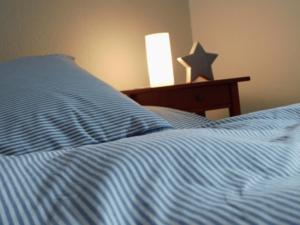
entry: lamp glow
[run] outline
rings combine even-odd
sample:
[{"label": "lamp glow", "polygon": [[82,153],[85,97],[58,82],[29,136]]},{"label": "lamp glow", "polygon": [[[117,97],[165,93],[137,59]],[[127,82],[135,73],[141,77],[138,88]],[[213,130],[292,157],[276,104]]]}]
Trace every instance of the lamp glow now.
[{"label": "lamp glow", "polygon": [[148,71],[150,83],[151,88],[152,87],[165,86],[170,85],[174,85],[174,78],[172,57],[169,34],[167,33],[156,33],[158,34],[153,34],[145,36],[146,44],[146,51],[147,55]]}]

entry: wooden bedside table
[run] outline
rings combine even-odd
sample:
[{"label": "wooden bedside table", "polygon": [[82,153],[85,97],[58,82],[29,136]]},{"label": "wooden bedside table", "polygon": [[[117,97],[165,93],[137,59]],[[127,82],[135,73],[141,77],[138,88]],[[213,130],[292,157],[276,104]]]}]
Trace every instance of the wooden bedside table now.
[{"label": "wooden bedside table", "polygon": [[126,95],[142,105],[160,106],[173,108],[196,113],[205,116],[205,111],[210,110],[226,108],[229,108],[229,112],[230,116],[241,115],[238,86],[238,82],[249,81],[251,77],[247,76],[248,77],[243,77],[228,79],[209,81],[195,83],[183,84],[178,85],[161,87],[130,90],[122,91]]}]

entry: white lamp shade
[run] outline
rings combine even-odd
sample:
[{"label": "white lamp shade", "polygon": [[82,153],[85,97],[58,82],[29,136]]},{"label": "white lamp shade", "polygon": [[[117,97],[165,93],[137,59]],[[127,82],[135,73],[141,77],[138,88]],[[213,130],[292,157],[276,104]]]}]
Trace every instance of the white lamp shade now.
[{"label": "white lamp shade", "polygon": [[145,36],[148,70],[149,78],[151,87],[165,86],[170,85],[174,85],[174,78],[172,58],[170,42],[169,33],[158,33],[157,34],[153,34]]}]

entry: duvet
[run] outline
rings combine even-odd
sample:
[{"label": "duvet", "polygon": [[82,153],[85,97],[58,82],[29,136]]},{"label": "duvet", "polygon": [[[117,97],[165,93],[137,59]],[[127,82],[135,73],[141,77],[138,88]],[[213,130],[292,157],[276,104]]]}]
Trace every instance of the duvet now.
[{"label": "duvet", "polygon": [[141,136],[132,137],[96,145],[88,145],[75,148],[65,148],[57,151],[32,153],[18,156],[0,156],[0,225],[30,225],[49,224],[69,225],[102,224],[107,225],[138,224],[142,225],[205,224],[300,224],[300,105],[286,107],[264,111],[204,124],[202,128],[167,130]]}]

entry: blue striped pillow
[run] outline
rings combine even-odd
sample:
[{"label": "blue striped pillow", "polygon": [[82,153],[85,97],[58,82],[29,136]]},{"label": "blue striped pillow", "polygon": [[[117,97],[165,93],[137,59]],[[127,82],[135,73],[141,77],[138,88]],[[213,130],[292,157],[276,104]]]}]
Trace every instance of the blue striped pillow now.
[{"label": "blue striped pillow", "polygon": [[26,57],[0,64],[0,155],[17,155],[39,151],[48,151],[60,149],[66,147],[74,147],[105,142],[136,135],[140,135],[171,127],[166,121],[149,111],[144,109],[134,102],[108,85],[92,76],[77,65],[72,58],[60,55]]}]

